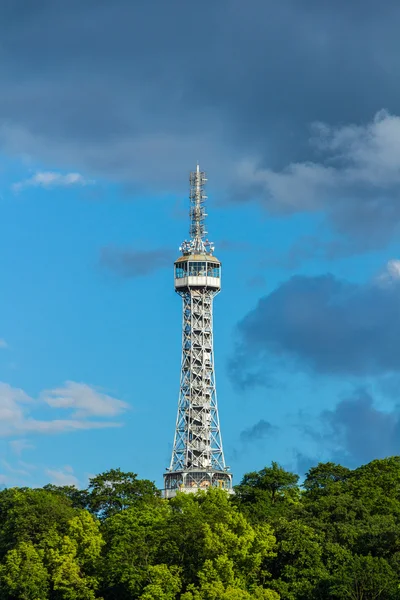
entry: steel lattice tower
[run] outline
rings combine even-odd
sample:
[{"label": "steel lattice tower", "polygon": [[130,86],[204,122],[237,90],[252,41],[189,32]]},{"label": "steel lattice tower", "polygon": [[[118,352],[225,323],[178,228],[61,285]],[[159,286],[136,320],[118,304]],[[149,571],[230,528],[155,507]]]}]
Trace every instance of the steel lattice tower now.
[{"label": "steel lattice tower", "polygon": [[213,254],[214,246],[205,237],[205,203],[204,184],[208,180],[197,164],[197,170],[190,173],[190,240],[183,242],[180,248],[182,255],[175,263],[175,290],[183,299],[182,354],[179,401],[174,442],[170,466],[164,476],[165,497],[169,498],[175,495],[178,490],[192,492],[212,486],[221,487],[232,493],[232,476],[225,464],[218,413],[213,352],[213,300],[221,288],[221,263]]}]

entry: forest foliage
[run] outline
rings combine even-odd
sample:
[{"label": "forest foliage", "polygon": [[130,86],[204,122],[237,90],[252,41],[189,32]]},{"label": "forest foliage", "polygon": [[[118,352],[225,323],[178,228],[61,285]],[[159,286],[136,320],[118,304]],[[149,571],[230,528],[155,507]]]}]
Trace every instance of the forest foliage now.
[{"label": "forest foliage", "polygon": [[259,471],[246,474],[231,497],[219,488],[193,494],[179,494],[171,500],[163,500],[152,481],[139,479],[135,474],[112,470],[92,478],[86,490],[48,485],[41,489],[11,488],[0,491],[0,599],[5,600],[276,600],[387,600],[400,599],[400,456],[375,461],[353,470],[331,463],[322,463],[310,469],[301,487],[298,476],[285,470],[276,463]]}]

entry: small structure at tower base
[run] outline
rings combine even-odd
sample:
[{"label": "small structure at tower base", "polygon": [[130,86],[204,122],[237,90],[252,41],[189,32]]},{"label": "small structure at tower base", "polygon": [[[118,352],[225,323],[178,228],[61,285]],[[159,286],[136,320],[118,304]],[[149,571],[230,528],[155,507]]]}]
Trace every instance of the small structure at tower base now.
[{"label": "small structure at tower base", "polygon": [[232,483],[232,476],[229,472],[214,471],[206,472],[203,470],[188,470],[179,472],[177,471],[164,474],[165,489],[164,490],[164,497],[169,498],[174,497],[178,491],[188,493],[195,493],[199,491],[206,491],[211,487],[223,489],[229,493],[233,494]]}]

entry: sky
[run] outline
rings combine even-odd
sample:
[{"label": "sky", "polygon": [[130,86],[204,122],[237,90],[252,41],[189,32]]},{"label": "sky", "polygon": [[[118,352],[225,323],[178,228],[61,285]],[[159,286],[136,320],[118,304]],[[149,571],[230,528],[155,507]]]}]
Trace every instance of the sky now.
[{"label": "sky", "polygon": [[400,453],[400,40],[400,6],[398,2],[295,0],[204,0],[200,5],[181,0],[144,2],[127,0],[2,0],[0,12],[0,486],[39,486],[48,483],[85,487],[92,476],[115,467],[155,481],[159,488],[172,451],[179,387],[182,302],[173,287],[173,265],[189,227],[188,175],[198,162],[208,175],[208,232],[223,266],[221,294],[215,299],[214,322],[217,392],[226,461],[237,484],[245,472],[258,470],[274,461],[302,475],[320,461],[335,461],[353,468],[374,459]]}]

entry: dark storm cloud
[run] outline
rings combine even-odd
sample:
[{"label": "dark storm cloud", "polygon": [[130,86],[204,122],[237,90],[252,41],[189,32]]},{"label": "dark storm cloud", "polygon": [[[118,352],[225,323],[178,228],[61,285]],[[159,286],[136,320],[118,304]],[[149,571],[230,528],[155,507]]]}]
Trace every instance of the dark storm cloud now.
[{"label": "dark storm cloud", "polygon": [[315,457],[311,457],[298,451],[295,452],[296,457],[295,468],[296,472],[300,474],[300,475],[304,475],[308,472],[310,468],[316,466],[320,461]]},{"label": "dark storm cloud", "polygon": [[292,271],[296,269],[304,262],[310,259],[315,259],[329,262],[346,257],[350,255],[355,255],[367,250],[371,241],[371,237],[363,239],[360,245],[360,241],[344,239],[342,238],[328,241],[321,239],[314,235],[305,235],[299,237],[293,244],[286,253],[274,253],[273,249],[269,250],[267,258],[262,260],[260,264],[260,268],[267,268],[272,265],[280,268],[287,269]]},{"label": "dark storm cloud", "polygon": [[321,213],[338,238],[328,241],[313,236],[298,241],[289,253],[288,260],[297,252],[296,259],[311,256],[323,256],[330,258],[384,246],[400,229],[400,118],[383,110],[376,113],[373,120],[361,126],[353,124],[333,128],[325,124],[314,124],[314,135],[310,142],[310,150],[314,148],[318,155],[318,159],[291,163],[283,169],[277,170],[262,166],[255,161],[242,162],[238,171],[239,181],[249,189],[254,189],[262,206],[272,213],[287,216],[298,212]]},{"label": "dark storm cloud", "polygon": [[165,267],[169,267],[174,258],[169,249],[162,249],[147,251],[142,251],[126,248],[118,248],[111,246],[101,248],[100,259],[100,265],[104,268],[123,278],[134,278],[147,275]]},{"label": "dark storm cloud", "polygon": [[237,369],[231,372],[240,385],[247,376],[247,364],[251,367],[250,373],[260,373],[260,382],[263,373],[271,369],[272,361],[277,359],[300,368],[308,368],[318,373],[356,376],[375,375],[400,371],[400,355],[398,351],[398,340],[400,336],[400,281],[398,277],[398,261],[391,261],[388,266],[388,270],[373,282],[366,284],[356,284],[337,279],[331,275],[312,277],[294,277],[282,284],[270,294],[260,299],[254,310],[247,314],[238,326],[239,341],[234,360]]},{"label": "dark storm cloud", "polygon": [[240,348],[237,347],[233,355],[229,360],[227,365],[228,375],[237,388],[244,392],[257,387],[270,387],[273,381],[273,377],[266,364],[266,369],[260,368],[259,364],[255,365],[252,357],[251,352],[247,352],[247,349],[243,343]]},{"label": "dark storm cloud", "polygon": [[240,434],[240,440],[244,443],[250,443],[264,439],[268,435],[275,431],[276,428],[268,422],[262,419],[256,423],[252,426],[248,428],[243,430]]},{"label": "dark storm cloud", "polygon": [[[366,125],[382,107],[395,114],[400,104],[400,38],[400,5],[393,0],[387,0],[382,6],[372,1],[337,2],[252,0],[246,3],[241,0],[207,0],[199,7],[185,1],[136,3],[125,0],[38,1],[6,0],[0,6],[1,61],[0,144],[4,153],[31,155],[34,160],[47,162],[49,167],[79,170],[90,177],[110,177],[116,181],[174,192],[187,187],[182,175],[198,158],[210,172],[216,191],[244,199],[257,197],[269,211],[283,213],[310,210],[324,211],[339,234],[379,245],[395,232],[398,216],[398,181],[391,179],[389,187],[384,184],[391,169],[386,156],[399,156],[389,130],[399,124],[387,118],[384,122],[387,128],[372,151],[373,172],[379,177],[365,186],[362,155],[358,154],[355,174],[348,171],[352,151],[345,154],[345,164],[337,164],[349,139],[342,125],[350,122],[365,126],[363,131],[356,131],[357,148],[364,148],[370,138]],[[320,121],[339,129],[339,135],[318,132],[318,143],[308,144],[310,122]],[[321,135],[326,147],[321,149]]]},{"label": "dark storm cloud", "polygon": [[322,428],[321,432],[309,432],[317,441],[320,447],[331,453],[331,458],[337,462],[341,462],[351,467],[357,466],[375,459],[400,454],[400,412],[399,408],[388,412],[381,410],[374,405],[373,399],[366,390],[358,390],[353,396],[340,402],[333,410],[323,412],[320,419]]}]

